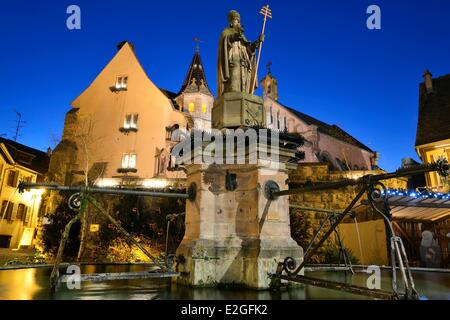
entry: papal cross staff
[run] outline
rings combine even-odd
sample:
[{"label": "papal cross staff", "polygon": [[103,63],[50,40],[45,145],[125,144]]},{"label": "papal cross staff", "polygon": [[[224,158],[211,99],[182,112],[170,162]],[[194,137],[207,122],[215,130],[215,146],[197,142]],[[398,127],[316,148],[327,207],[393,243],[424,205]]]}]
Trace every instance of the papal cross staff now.
[{"label": "papal cross staff", "polygon": [[[260,12],[264,17],[263,25],[261,34],[264,35],[265,31],[266,23],[268,19],[272,19],[272,12],[269,6],[270,5],[267,5],[262,8]],[[255,73],[255,74],[251,88],[251,93],[253,94],[256,88],[256,84],[258,76],[258,72],[261,55],[262,49],[262,42],[259,47],[259,49],[256,66]]]}]

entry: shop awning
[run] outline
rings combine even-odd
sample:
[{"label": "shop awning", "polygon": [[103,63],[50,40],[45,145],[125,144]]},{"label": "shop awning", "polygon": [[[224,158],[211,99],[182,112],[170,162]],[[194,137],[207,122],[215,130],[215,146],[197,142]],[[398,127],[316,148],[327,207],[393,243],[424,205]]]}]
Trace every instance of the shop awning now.
[{"label": "shop awning", "polygon": [[394,221],[402,222],[406,221],[420,223],[436,223],[450,218],[450,199],[440,199],[418,198],[406,196],[389,196],[389,202],[391,209],[392,216]]}]

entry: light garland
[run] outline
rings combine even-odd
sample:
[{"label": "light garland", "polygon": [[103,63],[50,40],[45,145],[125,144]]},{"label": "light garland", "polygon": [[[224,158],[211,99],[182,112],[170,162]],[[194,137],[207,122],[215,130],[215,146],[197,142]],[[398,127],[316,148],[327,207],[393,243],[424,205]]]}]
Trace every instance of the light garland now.
[{"label": "light garland", "polygon": [[[428,199],[445,200],[449,200],[450,198],[450,194],[444,193],[436,193],[428,191],[422,191],[424,192],[416,191],[398,190],[394,189],[390,189],[385,192],[389,196],[398,196],[411,197],[417,199]],[[381,193],[384,194],[384,192]]]}]

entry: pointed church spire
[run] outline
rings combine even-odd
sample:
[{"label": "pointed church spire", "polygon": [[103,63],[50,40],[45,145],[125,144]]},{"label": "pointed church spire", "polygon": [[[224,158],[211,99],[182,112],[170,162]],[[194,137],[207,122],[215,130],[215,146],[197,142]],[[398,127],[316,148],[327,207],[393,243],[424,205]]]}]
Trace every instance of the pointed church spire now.
[{"label": "pointed church spire", "polygon": [[[187,92],[191,93],[194,92],[199,92],[207,94],[212,95],[211,91],[209,89],[204,69],[201,57],[200,58],[199,48],[197,44],[195,53],[189,68],[181,89],[179,94]],[[199,41],[197,38],[196,41],[198,43]]]}]

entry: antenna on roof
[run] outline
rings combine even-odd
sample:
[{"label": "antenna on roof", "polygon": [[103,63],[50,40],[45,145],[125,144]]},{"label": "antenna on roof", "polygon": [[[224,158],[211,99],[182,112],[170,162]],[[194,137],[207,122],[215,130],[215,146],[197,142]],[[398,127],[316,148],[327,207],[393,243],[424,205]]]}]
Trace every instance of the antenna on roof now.
[{"label": "antenna on roof", "polygon": [[23,135],[20,134],[20,130],[25,127],[26,122],[24,121],[22,121],[22,114],[19,112],[15,110],[14,110],[16,114],[17,117],[15,129],[15,133],[12,139],[16,142],[17,142],[17,139]]}]

